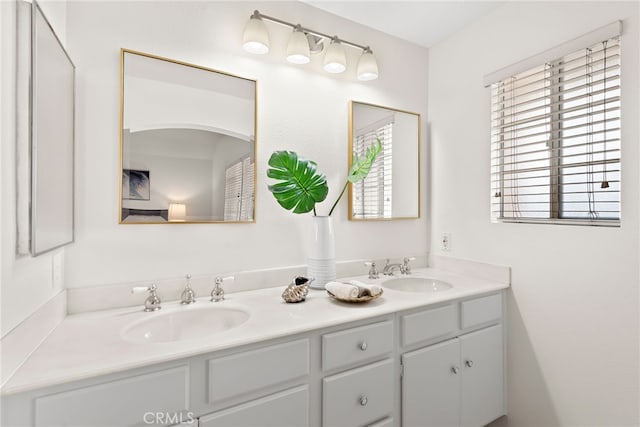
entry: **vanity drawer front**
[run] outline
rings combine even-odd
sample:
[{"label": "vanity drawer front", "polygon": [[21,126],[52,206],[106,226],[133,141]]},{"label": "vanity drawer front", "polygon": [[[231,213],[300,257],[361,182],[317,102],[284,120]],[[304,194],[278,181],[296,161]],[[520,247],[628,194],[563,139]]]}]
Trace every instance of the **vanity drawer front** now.
[{"label": "vanity drawer front", "polygon": [[488,296],[465,301],[461,302],[461,328],[465,329],[484,324],[499,322],[502,317],[502,294],[496,294]]},{"label": "vanity drawer front", "polygon": [[257,426],[266,427],[304,427],[309,426],[309,395],[308,388],[306,385],[268,396],[208,415],[199,418],[199,427],[241,427]]},{"label": "vanity drawer front", "polygon": [[378,357],[381,357],[391,352],[393,347],[393,329],[391,320],[322,335],[322,366],[325,371]]},{"label": "vanity drawer front", "polygon": [[214,403],[226,399],[239,396],[249,392],[284,383],[309,374],[309,342],[306,338],[295,341],[271,346],[234,354],[224,357],[208,360],[208,403]]},{"label": "vanity drawer front", "polygon": [[382,361],[335,375],[323,379],[323,427],[348,426],[363,426],[377,421],[391,414],[393,410],[394,400],[393,362],[390,358]]},{"label": "vanity drawer front", "polygon": [[[164,413],[180,415],[181,412],[187,418],[186,412],[189,408],[189,369],[186,365],[123,379],[41,397],[35,400],[35,426],[62,426],[66,425],[79,426],[124,426],[145,425],[145,416],[152,421],[152,416],[144,414]],[[161,420],[159,424],[153,419],[154,424],[162,425]]]},{"label": "vanity drawer front", "polygon": [[394,426],[393,422],[393,418],[389,417],[379,421],[372,424],[368,424],[367,427],[392,427]]},{"label": "vanity drawer front", "polygon": [[401,331],[402,345],[406,346],[446,335],[457,330],[457,324],[456,305],[451,304],[440,307],[426,310],[401,316]]}]

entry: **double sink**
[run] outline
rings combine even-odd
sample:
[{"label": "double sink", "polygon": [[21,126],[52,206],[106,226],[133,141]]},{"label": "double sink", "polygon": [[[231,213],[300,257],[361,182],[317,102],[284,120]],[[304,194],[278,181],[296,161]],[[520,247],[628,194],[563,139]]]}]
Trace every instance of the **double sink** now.
[{"label": "double sink", "polygon": [[[153,313],[147,318],[136,321],[123,328],[121,335],[125,340],[136,343],[164,343],[208,337],[240,326],[249,319],[250,314],[241,308],[227,307],[217,305],[191,306],[181,306],[170,311]],[[408,276],[410,277],[392,277],[381,282],[382,287],[392,290],[406,292],[428,293],[445,291],[452,288],[452,284],[432,278]]]}]

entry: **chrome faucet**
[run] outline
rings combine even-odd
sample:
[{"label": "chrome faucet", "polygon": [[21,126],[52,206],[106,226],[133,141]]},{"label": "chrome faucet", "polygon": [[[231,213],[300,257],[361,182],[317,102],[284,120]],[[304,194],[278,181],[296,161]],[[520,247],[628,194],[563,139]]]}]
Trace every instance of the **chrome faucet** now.
[{"label": "chrome faucet", "polygon": [[196,298],[195,293],[191,287],[191,282],[190,284],[191,277],[192,276],[189,274],[185,275],[186,281],[187,279],[185,287],[181,295],[181,304],[191,304],[196,302]]},{"label": "chrome faucet", "polygon": [[230,276],[224,277],[217,276],[215,279],[215,285],[211,293],[211,302],[218,302],[225,299],[224,296],[224,291],[221,286],[225,280],[233,280],[235,276]]},{"label": "chrome faucet", "polygon": [[161,301],[157,294],[157,286],[154,284],[149,285],[151,286],[145,287],[146,286],[132,288],[132,293],[139,293],[148,291],[149,294],[145,301],[144,306],[145,306],[144,311],[149,312],[156,311],[161,309]]},{"label": "chrome faucet", "polygon": [[386,264],[383,270],[383,275],[393,275],[396,270],[405,275],[411,274],[411,269],[408,262],[415,260],[415,257],[404,257],[402,264],[398,263],[390,263],[389,259],[386,260]]},{"label": "chrome faucet", "polygon": [[390,263],[390,259],[386,259],[386,264],[383,270],[383,274],[386,275],[393,275],[396,270],[402,272],[400,273],[404,274],[404,269],[403,264],[397,263]]}]

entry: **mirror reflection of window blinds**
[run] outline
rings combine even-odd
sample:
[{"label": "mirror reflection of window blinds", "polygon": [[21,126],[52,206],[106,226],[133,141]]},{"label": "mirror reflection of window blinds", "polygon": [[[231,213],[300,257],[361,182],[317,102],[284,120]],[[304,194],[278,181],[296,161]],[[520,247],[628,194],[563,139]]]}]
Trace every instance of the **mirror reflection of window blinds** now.
[{"label": "mirror reflection of window blinds", "polygon": [[249,157],[248,157],[226,168],[224,221],[242,221],[253,220],[254,202],[254,164]]},{"label": "mirror reflection of window blinds", "polygon": [[248,156],[242,162],[243,168],[242,195],[241,196],[240,221],[249,221],[253,220],[254,206],[254,195],[255,173],[254,164]]},{"label": "mirror reflection of window blinds", "polygon": [[393,117],[381,121],[369,129],[359,130],[354,138],[354,152],[359,156],[363,156],[368,148],[376,141],[376,136],[381,140],[382,150],[366,178],[358,183],[353,184],[352,192],[353,196],[352,205],[354,218],[391,218],[392,214],[392,149]]},{"label": "mirror reflection of window blinds", "polygon": [[545,64],[492,84],[492,217],[496,220],[533,220],[553,222],[572,221],[616,225],[620,217],[620,170],[621,160],[620,117],[620,51],[619,40],[615,38],[591,46]]}]

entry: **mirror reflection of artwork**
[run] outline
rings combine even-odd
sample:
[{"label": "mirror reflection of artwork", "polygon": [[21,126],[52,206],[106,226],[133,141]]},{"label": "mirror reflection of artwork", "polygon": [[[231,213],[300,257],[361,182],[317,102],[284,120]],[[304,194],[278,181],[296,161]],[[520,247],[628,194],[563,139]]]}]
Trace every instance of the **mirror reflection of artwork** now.
[{"label": "mirror reflection of artwork", "polygon": [[130,200],[150,200],[150,175],[149,171],[141,170],[137,170],[123,169],[123,175],[122,179],[123,185],[123,198]]},{"label": "mirror reflection of artwork", "polygon": [[363,156],[371,145],[379,140],[382,146],[382,150],[365,179],[349,186],[349,220],[372,220],[415,219],[420,217],[420,115],[416,113],[364,103],[352,101],[350,105],[350,122],[349,133],[351,162],[353,155]]},{"label": "mirror reflection of artwork", "polygon": [[[120,199],[120,223],[254,222],[255,190],[255,140],[256,82],[198,66],[138,52],[122,49],[121,159],[122,193]],[[153,175],[153,188],[149,187],[149,170]]]}]

